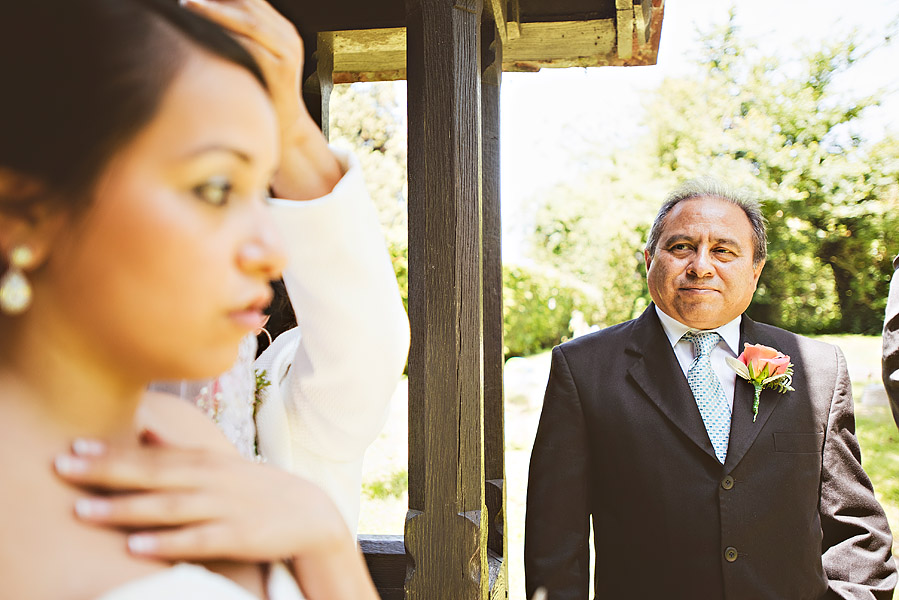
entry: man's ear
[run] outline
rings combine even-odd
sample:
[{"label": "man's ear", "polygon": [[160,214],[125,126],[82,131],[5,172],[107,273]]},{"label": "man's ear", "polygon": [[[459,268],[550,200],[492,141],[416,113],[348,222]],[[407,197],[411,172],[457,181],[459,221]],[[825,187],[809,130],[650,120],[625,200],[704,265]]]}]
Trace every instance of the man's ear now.
[{"label": "man's ear", "polygon": [[644,249],[644,258],[646,270],[648,273],[652,259],[652,255],[650,253],[648,249]]},{"label": "man's ear", "polygon": [[754,282],[757,285],[760,275],[766,263],[766,259],[762,259],[758,264],[753,265]]}]

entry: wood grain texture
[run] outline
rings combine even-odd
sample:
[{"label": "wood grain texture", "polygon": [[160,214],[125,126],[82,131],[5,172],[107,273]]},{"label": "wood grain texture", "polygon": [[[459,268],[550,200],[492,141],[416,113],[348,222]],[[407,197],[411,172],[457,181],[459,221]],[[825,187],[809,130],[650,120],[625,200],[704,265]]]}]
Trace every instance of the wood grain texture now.
[{"label": "wood grain texture", "polygon": [[483,268],[483,307],[484,408],[486,500],[488,512],[488,548],[501,558],[506,556],[505,528],[504,459],[503,339],[502,276],[500,197],[500,101],[503,43],[488,20],[482,29],[481,88],[483,247],[482,260]]},{"label": "wood grain texture", "polygon": [[519,0],[508,0],[507,9],[507,29],[508,39],[513,40],[521,36],[521,30],[520,26],[521,18],[520,5]]},{"label": "wood grain texture", "polygon": [[641,5],[634,5],[635,17],[635,34],[636,40],[639,45],[643,46],[650,42],[651,38],[651,28],[653,8],[652,0],[641,0]]},{"label": "wood grain texture", "polygon": [[633,5],[617,11],[616,21],[617,35],[617,55],[619,59],[626,60],[630,59],[633,55],[634,37],[634,14]]},{"label": "wood grain texture", "polygon": [[[517,36],[510,35],[503,52],[503,71],[532,71],[541,68],[582,67],[594,66],[654,64],[655,54],[635,55],[626,61],[619,58],[617,51],[617,26],[614,18],[605,20],[516,24]],[[391,80],[406,78],[406,29],[398,28],[364,31],[337,32],[334,62],[335,82]]]},{"label": "wood grain texture", "polygon": [[305,77],[302,88],[302,94],[310,114],[322,130],[326,138],[328,137],[329,121],[328,111],[331,92],[333,88],[334,59],[333,44],[333,35],[326,32],[317,35],[313,45],[306,45],[306,63],[304,69]]},{"label": "wood grain texture", "polygon": [[382,600],[401,600],[404,596],[404,582],[407,563],[403,535],[360,535],[358,541],[360,548],[364,555],[368,569]]},{"label": "wood grain texture", "polygon": [[406,598],[428,600],[445,597],[449,589],[458,600],[485,599],[488,592],[487,533],[484,491],[481,235],[480,29],[483,6],[481,0],[407,0],[407,52],[409,147],[409,307],[412,336],[409,367],[409,510],[404,531],[409,566],[405,583]]}]

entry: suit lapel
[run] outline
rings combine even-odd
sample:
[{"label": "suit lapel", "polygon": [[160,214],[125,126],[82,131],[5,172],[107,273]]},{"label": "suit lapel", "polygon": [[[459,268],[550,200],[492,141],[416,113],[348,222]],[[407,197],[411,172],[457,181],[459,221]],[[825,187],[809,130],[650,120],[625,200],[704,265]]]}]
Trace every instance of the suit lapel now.
[{"label": "suit lapel", "polygon": [[[753,423],[752,407],[754,399],[754,388],[752,384],[737,376],[734,393],[734,401],[728,450],[725,462],[725,470],[734,469],[752,445],[780,400],[780,394],[772,390],[762,390],[757,417]],[[750,318],[743,315],[739,349],[743,348],[744,343],[768,345],[774,347],[775,342],[767,338]]]},{"label": "suit lapel", "polygon": [[668,419],[692,441],[715,460],[715,454],[706,429],[686,379],[655,311],[655,306],[651,303],[649,307],[634,323],[634,328],[625,351],[635,356],[635,360],[627,372],[634,382]]}]

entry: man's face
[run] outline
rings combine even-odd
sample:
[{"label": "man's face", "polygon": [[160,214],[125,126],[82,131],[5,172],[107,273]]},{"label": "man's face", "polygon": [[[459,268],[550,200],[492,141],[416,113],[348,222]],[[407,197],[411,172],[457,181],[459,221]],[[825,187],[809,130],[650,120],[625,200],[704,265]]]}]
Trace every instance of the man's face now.
[{"label": "man's face", "polygon": [[654,256],[645,251],[648,288],[653,301],[663,312],[689,327],[702,330],[716,328],[731,321],[744,312],[751,300],[764,263],[753,265],[753,231],[749,219],[738,205],[713,197],[700,197],[680,202],[666,215]]}]

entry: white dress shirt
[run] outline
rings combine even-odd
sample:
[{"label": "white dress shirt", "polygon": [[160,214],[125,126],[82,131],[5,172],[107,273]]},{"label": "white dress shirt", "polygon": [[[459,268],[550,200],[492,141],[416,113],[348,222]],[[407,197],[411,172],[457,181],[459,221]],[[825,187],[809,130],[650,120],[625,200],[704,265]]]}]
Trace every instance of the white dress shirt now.
[{"label": "white dress shirt", "polygon": [[[732,411],[733,407],[736,372],[726,363],[725,356],[738,357],[741,319],[742,315],[715,329],[702,331],[715,331],[722,337],[716,347],[712,350],[710,358],[712,367],[721,382],[725,394]],[[683,335],[689,331],[700,331],[683,324],[668,315],[656,306],[656,311],[668,340],[671,344],[679,364],[686,375],[695,357],[693,343],[682,339]]]}]

